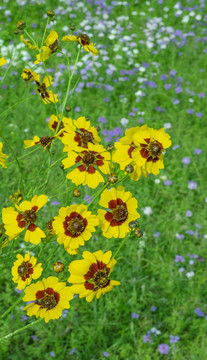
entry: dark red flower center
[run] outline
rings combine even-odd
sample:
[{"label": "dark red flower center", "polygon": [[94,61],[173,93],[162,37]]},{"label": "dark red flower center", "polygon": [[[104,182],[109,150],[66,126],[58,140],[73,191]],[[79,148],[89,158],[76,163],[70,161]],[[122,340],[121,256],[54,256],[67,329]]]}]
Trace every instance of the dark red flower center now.
[{"label": "dark red flower center", "polygon": [[45,308],[48,310],[49,310],[55,307],[58,303],[60,299],[60,295],[51,288],[47,288],[46,290],[37,291],[36,295],[36,299],[35,304],[40,305],[41,308]]},{"label": "dark red flower center", "polygon": [[90,43],[90,39],[88,35],[86,34],[80,34],[77,38],[81,40],[81,43],[83,46],[91,44]]},{"label": "dark red flower center", "polygon": [[21,265],[19,266],[17,270],[18,274],[22,279],[24,282],[26,279],[27,277],[28,279],[33,272],[32,264],[27,261],[23,261]]},{"label": "dark red flower center", "polygon": [[110,269],[101,261],[97,261],[97,263],[93,263],[90,267],[88,272],[84,275],[85,281],[86,279],[85,285],[84,283],[86,289],[96,291],[101,288],[103,288],[109,285],[110,281],[108,277],[109,275]]},{"label": "dark red flower center", "polygon": [[91,152],[88,152],[83,156],[82,160],[85,165],[89,166],[89,165],[94,163],[95,159],[95,155]]},{"label": "dark red flower center", "polygon": [[51,143],[52,143],[53,137],[47,136],[46,137],[42,137],[40,140],[40,142],[41,146],[46,147],[46,146],[50,147]]},{"label": "dark red flower center", "polygon": [[53,54],[56,50],[58,46],[58,39],[56,39],[53,43],[49,45],[49,47],[52,51]]},{"label": "dark red flower center", "polygon": [[63,222],[63,226],[65,230],[65,235],[72,237],[77,237],[83,232],[86,227],[88,223],[86,219],[84,219],[81,215],[76,212],[72,212],[70,215],[65,217],[65,221]]},{"label": "dark red flower center", "polygon": [[34,223],[37,219],[37,215],[35,210],[33,209],[29,210],[26,210],[23,215],[22,219],[24,222],[25,220],[27,224]]}]

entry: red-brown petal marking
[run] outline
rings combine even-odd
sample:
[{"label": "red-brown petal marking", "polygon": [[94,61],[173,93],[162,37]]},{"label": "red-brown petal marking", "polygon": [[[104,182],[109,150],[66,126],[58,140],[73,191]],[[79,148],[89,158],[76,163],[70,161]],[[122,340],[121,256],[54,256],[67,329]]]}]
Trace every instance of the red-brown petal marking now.
[{"label": "red-brown petal marking", "polygon": [[81,165],[76,168],[81,172],[87,171],[86,170],[86,166],[85,165]]},{"label": "red-brown petal marking", "polygon": [[148,157],[148,151],[144,148],[140,150],[140,153],[142,157],[147,159]]},{"label": "red-brown petal marking", "polygon": [[101,270],[105,268],[107,269],[109,268],[106,268],[106,264],[101,261],[97,261],[98,269]]},{"label": "red-brown petal marking", "polygon": [[38,210],[38,206],[33,206],[32,209],[33,210],[36,212]]},{"label": "red-brown petal marking", "polygon": [[93,174],[97,171],[96,170],[93,165],[89,165],[89,166],[87,170],[87,171],[89,174]]},{"label": "red-brown petal marking", "polygon": [[124,205],[126,208],[126,205],[123,201],[122,199],[118,198],[115,200],[110,200],[108,204],[108,207],[111,209],[113,209],[117,207],[117,205]]},{"label": "red-brown petal marking", "polygon": [[23,228],[25,228],[26,224],[26,222],[23,218],[23,215],[19,213],[18,214],[16,220],[17,220],[18,226],[18,227]]},{"label": "red-brown petal marking", "polygon": [[76,134],[74,138],[74,141],[78,143],[78,146],[81,146],[81,137],[79,133],[77,131]]},{"label": "red-brown petal marking", "polygon": [[91,44],[90,43],[90,39],[88,35],[86,34],[80,34],[77,38],[79,39],[80,37],[81,43],[83,46]]},{"label": "red-brown petal marking", "polygon": [[88,272],[86,272],[88,273],[84,275],[85,280],[90,280],[98,270],[98,266],[97,263],[93,263],[90,267]]},{"label": "red-brown petal marking", "polygon": [[42,299],[43,298],[45,294],[44,290],[40,290],[42,291],[37,291],[37,294],[36,292],[35,296],[37,300],[39,299]]},{"label": "red-brown petal marking", "polygon": [[105,216],[104,216],[106,221],[107,221],[111,223],[111,222],[113,219],[113,214],[109,212],[106,212]]},{"label": "red-brown petal marking", "polygon": [[94,284],[93,283],[89,283],[87,280],[84,284],[84,285],[87,290],[93,290],[94,286]]},{"label": "red-brown petal marking", "polygon": [[99,166],[103,166],[104,164],[103,160],[96,160],[96,165]]},{"label": "red-brown petal marking", "polygon": [[148,145],[150,142],[150,138],[146,138],[145,140],[144,138],[145,142],[147,142]]},{"label": "red-brown petal marking", "polygon": [[79,154],[76,158],[75,163],[77,163],[81,161],[82,159],[82,158]]},{"label": "red-brown petal marking", "polygon": [[38,226],[32,223],[28,226],[27,230],[32,231],[30,232],[34,232]]},{"label": "red-brown petal marking", "polygon": [[131,154],[135,148],[133,145],[135,144],[132,143],[129,148],[128,150],[128,154],[131,159],[132,157],[132,155]]}]

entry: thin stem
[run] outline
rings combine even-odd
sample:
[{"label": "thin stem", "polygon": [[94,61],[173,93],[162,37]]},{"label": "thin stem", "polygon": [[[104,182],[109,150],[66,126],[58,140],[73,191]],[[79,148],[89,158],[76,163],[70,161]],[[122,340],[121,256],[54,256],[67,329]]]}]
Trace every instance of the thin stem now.
[{"label": "thin stem", "polygon": [[102,189],[98,191],[96,195],[94,196],[92,200],[89,204],[88,207],[93,203],[96,199],[103,191],[108,185],[110,183],[107,182],[103,187]]},{"label": "thin stem", "polygon": [[27,31],[28,30],[24,29],[24,32],[30,39],[34,44],[36,47],[37,45],[38,51],[39,49],[38,44],[36,42],[32,37]]},{"label": "thin stem", "polygon": [[11,333],[5,336],[0,338],[0,342],[1,341],[10,337],[17,334],[26,329],[32,326],[33,325],[38,323],[44,319],[41,318],[37,320],[32,322],[32,323],[29,324],[25,326],[24,327],[14,331],[14,332]]},{"label": "thin stem", "polygon": [[40,49],[41,52],[42,48],[45,38],[45,36],[49,22],[50,20],[48,16],[47,19],[47,20],[43,35],[41,44]]},{"label": "thin stem", "polygon": [[120,250],[125,243],[128,238],[129,238],[131,234],[131,230],[130,233],[124,238],[119,247],[113,256],[114,259],[118,254]]},{"label": "thin stem", "polygon": [[59,246],[59,245],[58,243],[51,255],[45,263],[44,266],[44,270],[45,272],[48,266],[48,264],[50,260],[53,256],[57,250]]},{"label": "thin stem", "polygon": [[32,98],[33,98],[33,96],[29,96],[31,97],[25,98],[23,99],[18,102],[7,109],[0,114],[0,117],[5,113],[7,112],[19,104]]},{"label": "thin stem", "polygon": [[7,314],[11,312],[13,309],[14,307],[15,309],[16,305],[20,303],[24,295],[23,293],[19,299],[18,297],[18,300],[9,307],[6,311],[6,312],[3,313],[0,317],[0,319],[4,318]]},{"label": "thin stem", "polygon": [[[40,146],[36,146],[35,149],[34,149],[28,153],[23,155],[24,156],[19,157],[18,160],[20,160],[28,156],[32,153],[36,151],[40,148]],[[7,162],[7,165],[9,165],[13,163],[14,162],[16,161],[14,160],[10,162]]]}]

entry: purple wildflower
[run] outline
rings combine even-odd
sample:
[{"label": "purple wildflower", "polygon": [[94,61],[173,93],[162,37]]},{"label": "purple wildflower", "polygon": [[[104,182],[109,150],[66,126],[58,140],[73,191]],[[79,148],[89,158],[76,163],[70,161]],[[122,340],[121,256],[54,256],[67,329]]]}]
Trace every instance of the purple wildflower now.
[{"label": "purple wildflower", "polygon": [[193,181],[188,181],[188,187],[191,191],[192,190],[197,188],[197,183]]},{"label": "purple wildflower", "polygon": [[172,181],[170,180],[166,180],[164,183],[165,186],[171,186],[172,185]]},{"label": "purple wildflower", "polygon": [[152,235],[155,237],[160,237],[160,232],[157,232]]},{"label": "purple wildflower", "polygon": [[174,77],[176,75],[177,71],[173,69],[174,70],[171,70],[169,74],[170,74],[170,76]]},{"label": "purple wildflower", "polygon": [[188,109],[187,112],[189,114],[193,114],[194,113],[194,109]]},{"label": "purple wildflower", "polygon": [[200,149],[195,148],[194,150],[194,154],[198,155],[202,153],[202,150]]},{"label": "purple wildflower", "polygon": [[179,338],[181,337],[177,336],[170,335],[170,342],[171,344],[176,343],[181,339]]},{"label": "purple wildflower", "polygon": [[103,352],[104,357],[109,357],[109,353],[107,352]]},{"label": "purple wildflower", "polygon": [[164,87],[167,91],[168,90],[170,89],[172,85],[170,84],[165,84]]},{"label": "purple wildflower", "polygon": [[203,116],[203,113],[199,112],[197,112],[196,115],[199,119],[200,118]]},{"label": "purple wildflower", "polygon": [[192,230],[186,230],[185,233],[189,235],[194,235],[196,233]]},{"label": "purple wildflower", "polygon": [[105,123],[107,122],[105,117],[100,116],[98,119],[98,122]]},{"label": "purple wildflower", "polygon": [[205,315],[203,311],[202,311],[199,307],[194,310],[194,311],[196,315],[200,317],[204,317],[204,315]]},{"label": "purple wildflower", "polygon": [[185,235],[184,237],[184,234],[176,234],[176,238],[180,240],[184,239]]},{"label": "purple wildflower", "polygon": [[205,93],[203,92],[201,93],[199,93],[198,96],[200,98],[204,98],[205,97]]},{"label": "purple wildflower", "polygon": [[131,314],[132,319],[138,318],[137,319],[141,316],[140,315],[134,312]]},{"label": "purple wildflower", "polygon": [[169,346],[166,344],[160,344],[158,348],[158,351],[162,354],[168,354],[170,350]]},{"label": "purple wildflower", "polygon": [[60,201],[52,201],[51,204],[52,206],[61,204],[58,202]]},{"label": "purple wildflower", "polygon": [[185,157],[182,159],[182,163],[186,164],[190,164],[191,163],[191,159],[189,157]]},{"label": "purple wildflower", "polygon": [[154,312],[158,309],[156,308],[158,307],[152,306],[150,310]]},{"label": "purple wildflower", "polygon": [[187,210],[186,213],[186,217],[191,217],[193,215],[191,211],[189,210]]},{"label": "purple wildflower", "polygon": [[181,262],[185,262],[185,261],[184,257],[180,255],[176,255],[175,260],[176,263]]},{"label": "purple wildflower", "polygon": [[69,355],[75,354],[74,353],[76,350],[76,348],[74,348],[69,352]]},{"label": "purple wildflower", "polygon": [[56,357],[56,355],[54,351],[51,351],[50,354],[51,357]]},{"label": "purple wildflower", "polygon": [[173,146],[172,150],[177,150],[175,149],[179,148],[179,145],[174,145],[176,146]]}]

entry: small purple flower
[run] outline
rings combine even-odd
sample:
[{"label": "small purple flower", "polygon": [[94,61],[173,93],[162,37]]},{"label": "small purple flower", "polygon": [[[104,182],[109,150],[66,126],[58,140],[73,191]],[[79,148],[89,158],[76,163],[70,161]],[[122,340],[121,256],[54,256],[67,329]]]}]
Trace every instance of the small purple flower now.
[{"label": "small purple flower", "polygon": [[76,348],[73,348],[69,353],[69,355],[73,355],[76,350]]},{"label": "small purple flower", "polygon": [[171,186],[172,185],[172,181],[170,180],[166,180],[164,183],[165,186]]},{"label": "small purple flower", "polygon": [[79,107],[75,107],[75,111],[78,112],[82,111],[81,110],[81,108]]},{"label": "small purple flower", "polygon": [[187,210],[186,213],[186,217],[191,217],[193,215],[191,211],[189,210]]},{"label": "small purple flower", "polygon": [[25,315],[22,315],[21,317],[21,321],[25,321],[29,318]]},{"label": "small purple flower", "polygon": [[200,317],[204,317],[204,315],[205,315],[203,311],[202,311],[199,307],[194,310],[194,311],[196,315]]},{"label": "small purple flower", "polygon": [[52,206],[61,204],[58,202],[60,201],[52,201],[51,204]]},{"label": "small purple flower", "polygon": [[182,87],[178,86],[179,87],[176,87],[175,91],[177,94],[182,92],[183,91]]},{"label": "small purple flower", "polygon": [[167,76],[163,74],[163,75],[160,76],[160,80],[165,80],[163,81],[167,80]]},{"label": "small purple flower", "polygon": [[158,351],[162,354],[168,354],[170,350],[169,346],[166,344],[160,344],[158,348]]},{"label": "small purple flower", "polygon": [[144,335],[143,338],[143,342],[145,343],[149,342],[150,344],[152,341],[149,334],[148,335]]},{"label": "small purple flower", "polygon": [[197,188],[197,183],[193,181],[188,181],[188,187],[191,191],[192,190]]},{"label": "small purple flower", "polygon": [[138,122],[139,121],[141,123],[145,122],[144,121],[144,119],[143,118],[139,118]]},{"label": "small purple flower", "polygon": [[141,316],[140,315],[134,312],[131,314],[132,319],[138,318],[137,319]]},{"label": "small purple flower", "polygon": [[56,355],[54,351],[51,351],[50,354],[51,357],[56,357]]},{"label": "small purple flower", "polygon": [[37,341],[38,338],[36,337],[38,336],[32,335],[31,337],[33,341]]},{"label": "small purple flower", "polygon": [[194,235],[196,233],[192,230],[188,230],[184,232],[189,235]]},{"label": "small purple flower", "polygon": [[174,70],[171,70],[169,74],[170,74],[170,76],[174,77],[176,75],[177,71],[173,69]]},{"label": "small purple flower", "polygon": [[184,272],[185,270],[182,266],[179,270],[180,272]]},{"label": "small purple flower", "polygon": [[172,85],[170,84],[165,84],[164,86],[165,90],[169,90],[170,89]]},{"label": "small purple flower", "polygon": [[150,310],[153,312],[155,312],[157,309],[157,307],[153,306],[152,306]]},{"label": "small purple flower", "polygon": [[170,342],[171,344],[176,343],[181,339],[179,338],[181,337],[177,336],[170,335]]},{"label": "small purple flower", "polygon": [[183,234],[176,234],[176,238],[180,240],[184,239],[185,235]]},{"label": "small purple flower", "polygon": [[179,148],[179,145],[174,145],[176,146],[173,146],[172,150],[177,150],[175,149]]},{"label": "small purple flower", "polygon": [[203,92],[201,93],[199,93],[198,96],[200,98],[204,98],[205,97],[205,93]]},{"label": "small purple flower", "polygon": [[175,260],[176,263],[181,262],[185,262],[185,261],[184,257],[180,255],[176,255]]},{"label": "small purple flower", "polygon": [[193,114],[194,113],[194,109],[188,109],[187,112],[189,114]]},{"label": "small purple flower", "polygon": [[100,116],[98,119],[98,122],[105,123],[107,122],[105,117]]},{"label": "small purple flower", "polygon": [[198,155],[202,153],[202,150],[200,149],[195,148],[194,150],[194,154]]},{"label": "small purple flower", "polygon": [[191,159],[188,157],[183,157],[182,162],[184,164],[190,164],[191,163]]},{"label": "small purple flower", "polygon": [[109,357],[109,353],[107,352],[103,352],[104,357]]},{"label": "small purple flower", "polygon": [[87,201],[89,204],[93,199],[93,197],[91,196],[87,195],[84,197],[84,201]]},{"label": "small purple flower", "polygon": [[197,112],[196,115],[199,119],[200,118],[203,116],[203,113],[199,112]]},{"label": "small purple flower", "polygon": [[175,105],[179,104],[180,102],[178,99],[172,98],[172,103]]},{"label": "small purple flower", "polygon": [[110,99],[107,97],[102,99],[106,102],[110,102]]},{"label": "small purple flower", "polygon": [[152,235],[156,238],[159,237],[160,237],[160,232],[157,232]]}]

